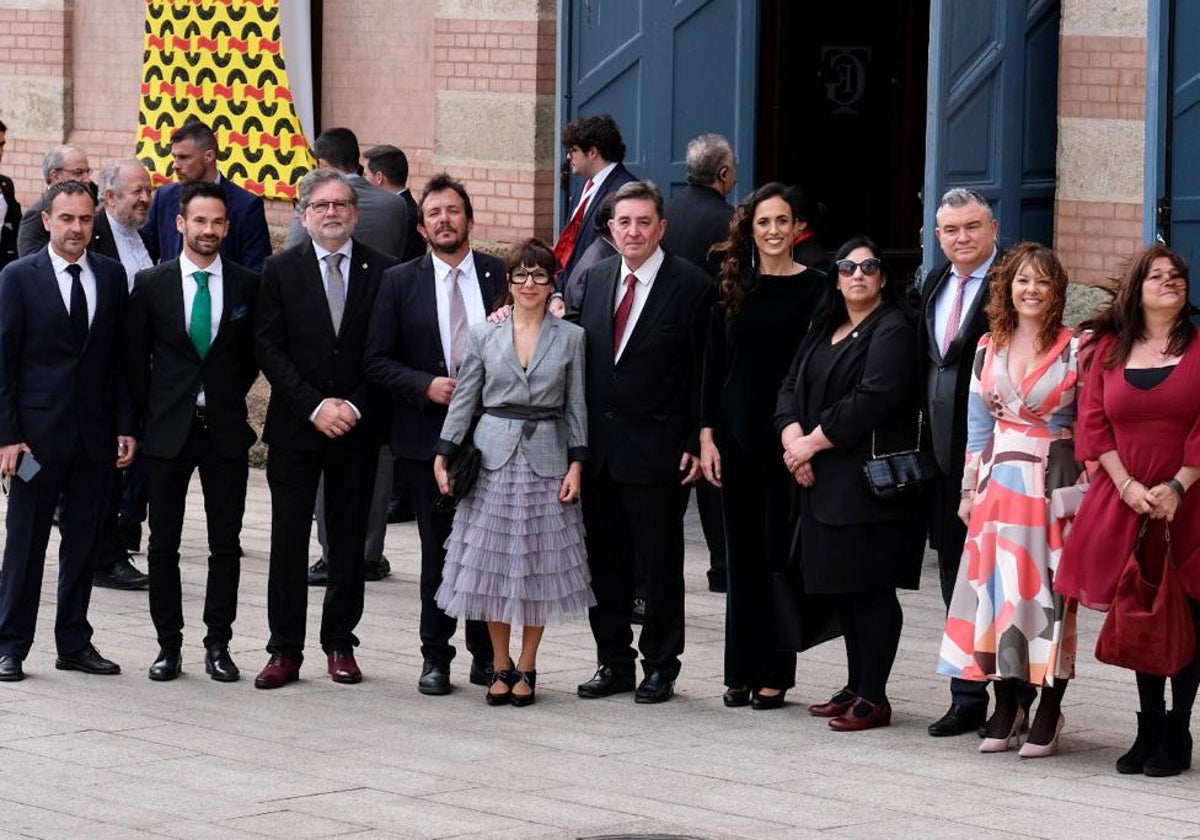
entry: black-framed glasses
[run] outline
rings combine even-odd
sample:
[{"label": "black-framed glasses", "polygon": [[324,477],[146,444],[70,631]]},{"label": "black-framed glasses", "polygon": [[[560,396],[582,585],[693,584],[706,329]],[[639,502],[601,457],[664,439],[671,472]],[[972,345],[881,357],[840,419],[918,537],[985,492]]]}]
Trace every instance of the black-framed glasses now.
[{"label": "black-framed glasses", "polygon": [[343,212],[353,205],[352,201],[344,199],[328,201],[324,200],[311,202],[307,205],[307,209],[310,209],[318,214],[323,214],[332,209],[338,212]]},{"label": "black-framed glasses", "polygon": [[514,269],[510,274],[510,283],[514,285],[522,285],[531,280],[537,285],[546,285],[553,281],[550,274],[543,269],[535,269],[531,270],[522,268]]},{"label": "black-framed glasses", "polygon": [[848,259],[839,260],[835,264],[839,274],[844,277],[849,277],[853,275],[856,269],[860,269],[864,276],[870,277],[875,275],[879,272],[881,264],[881,260],[877,258],[869,258],[858,262]]}]

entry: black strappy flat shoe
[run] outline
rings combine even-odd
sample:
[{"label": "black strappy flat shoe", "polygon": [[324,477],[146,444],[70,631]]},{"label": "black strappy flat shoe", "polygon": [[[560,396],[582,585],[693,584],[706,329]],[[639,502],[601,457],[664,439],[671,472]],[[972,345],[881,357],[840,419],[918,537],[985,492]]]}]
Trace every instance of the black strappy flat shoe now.
[{"label": "black strappy flat shoe", "polygon": [[522,671],[518,669],[514,671],[514,686],[521,683],[527,685],[530,690],[529,695],[517,694],[510,689],[511,702],[513,706],[521,707],[531,705],[535,702],[536,696],[535,690],[537,670]]}]

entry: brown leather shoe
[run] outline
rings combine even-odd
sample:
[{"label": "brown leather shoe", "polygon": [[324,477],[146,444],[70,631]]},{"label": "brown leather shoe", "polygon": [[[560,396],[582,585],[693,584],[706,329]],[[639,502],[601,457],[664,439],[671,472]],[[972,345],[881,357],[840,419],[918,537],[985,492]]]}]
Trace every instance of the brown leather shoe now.
[{"label": "brown leather shoe", "polygon": [[301,662],[299,658],[280,653],[273,653],[267,664],[257,676],[254,682],[255,687],[259,689],[274,689],[298,680]]},{"label": "brown leather shoe", "polygon": [[327,653],[328,669],[331,679],[335,682],[345,684],[356,684],[362,680],[362,675],[351,650],[332,650]]},{"label": "brown leather shoe", "polygon": [[849,689],[843,688],[826,702],[809,706],[808,711],[810,715],[829,718],[840,716],[850,709],[854,702],[855,696]]},{"label": "brown leather shoe", "polygon": [[839,716],[830,719],[829,727],[837,731],[858,731],[891,725],[891,707],[889,702],[885,699],[875,705],[860,697],[855,699],[852,706]]}]

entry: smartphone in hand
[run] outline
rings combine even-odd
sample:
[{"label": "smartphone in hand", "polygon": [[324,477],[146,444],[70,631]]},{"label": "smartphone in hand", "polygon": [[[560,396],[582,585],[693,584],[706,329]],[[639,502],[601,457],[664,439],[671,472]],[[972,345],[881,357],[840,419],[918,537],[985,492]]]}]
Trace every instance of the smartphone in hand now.
[{"label": "smartphone in hand", "polygon": [[15,473],[16,477],[26,482],[31,481],[41,469],[41,465],[30,452],[22,452],[17,464],[17,468]]}]

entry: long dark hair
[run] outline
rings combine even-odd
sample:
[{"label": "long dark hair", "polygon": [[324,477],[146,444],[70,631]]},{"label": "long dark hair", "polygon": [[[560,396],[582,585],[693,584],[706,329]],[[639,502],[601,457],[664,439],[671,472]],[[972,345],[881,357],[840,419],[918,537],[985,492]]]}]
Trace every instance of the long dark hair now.
[{"label": "long dark hair", "polygon": [[850,318],[844,299],[838,288],[839,274],[835,264],[859,248],[867,248],[874,257],[881,260],[880,272],[884,281],[881,291],[881,305],[893,305],[904,308],[903,290],[900,283],[891,283],[887,263],[883,260],[881,251],[874,241],[862,234],[849,239],[839,248],[834,257],[834,264],[825,279],[825,290],[814,314],[810,334],[830,335]]},{"label": "long dark hair", "polygon": [[[1116,337],[1113,345],[1102,361],[1105,367],[1111,369],[1125,364],[1130,357],[1134,344],[1145,337],[1146,327],[1142,305],[1143,287],[1152,265],[1157,259],[1167,258],[1185,281],[1185,298],[1190,288],[1189,267],[1184,258],[1166,246],[1156,243],[1147,248],[1133,259],[1118,285],[1114,299],[1108,308],[1081,325],[1081,330],[1093,330],[1097,339],[1107,335]],[[1196,328],[1190,319],[1188,306],[1185,302],[1169,334],[1166,353],[1176,356],[1182,355],[1195,337]]]},{"label": "long dark hair", "polygon": [[994,347],[1000,349],[1009,345],[1017,322],[1017,314],[1012,295],[1012,289],[1017,273],[1027,264],[1051,280],[1053,297],[1046,311],[1046,317],[1037,335],[1036,350],[1040,353],[1047,351],[1055,342],[1061,329],[1067,294],[1068,278],[1060,261],[1049,247],[1036,242],[1022,242],[1007,251],[1002,261],[989,272],[989,292],[985,310]]},{"label": "long dark hair", "polygon": [[756,246],[753,234],[753,220],[758,204],[772,198],[781,198],[787,202],[794,218],[799,218],[798,194],[780,182],[769,182],[753,191],[737,206],[731,219],[729,238],[711,247],[710,252],[722,259],[719,277],[719,288],[728,315],[735,315],[740,312],[746,296],[754,288],[757,278],[755,255]]}]

